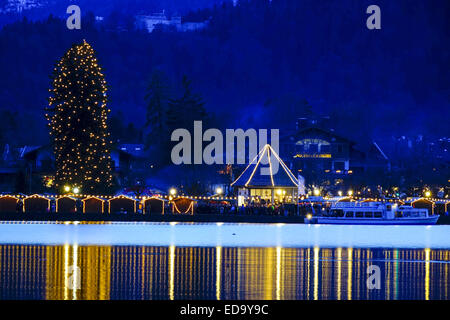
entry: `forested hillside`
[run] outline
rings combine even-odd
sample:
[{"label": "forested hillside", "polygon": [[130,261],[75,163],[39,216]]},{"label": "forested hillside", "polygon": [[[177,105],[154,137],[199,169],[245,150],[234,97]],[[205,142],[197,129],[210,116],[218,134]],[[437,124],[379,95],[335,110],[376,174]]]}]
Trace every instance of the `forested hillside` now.
[{"label": "forested hillside", "polygon": [[[125,30],[115,28],[113,12],[102,22],[95,21],[95,16],[103,14],[99,6],[93,13],[83,12],[81,31],[68,30],[64,19],[53,17],[33,22],[26,19],[4,26],[0,32],[0,108],[19,112],[19,123],[21,115],[30,115],[43,125],[34,136],[36,140],[45,139],[47,133],[44,125],[43,110],[47,103],[49,78],[53,65],[73,43],[85,38],[97,52],[109,86],[110,106],[114,114],[122,112],[124,121],[133,121],[138,127],[144,124],[146,108],[145,95],[151,73],[156,68],[165,72],[176,93],[180,91],[183,75],[188,76],[195,91],[202,95],[207,111],[220,116],[223,127],[243,127],[292,128],[295,124],[294,119],[310,106],[318,113],[332,113],[339,121],[334,125],[350,135],[371,134],[386,135],[406,133],[417,134],[448,134],[449,104],[449,22],[450,2],[444,1],[377,1],[382,10],[382,29],[373,31],[366,29],[366,8],[372,1],[346,0],[335,1],[291,0],[243,0],[236,7],[230,2],[205,9],[182,10],[184,16],[194,20],[210,19],[209,27],[201,31],[182,33],[163,29],[148,33],[132,29]],[[130,5],[139,6],[139,1],[129,1]],[[284,106],[283,112],[277,112],[280,106]]]}]

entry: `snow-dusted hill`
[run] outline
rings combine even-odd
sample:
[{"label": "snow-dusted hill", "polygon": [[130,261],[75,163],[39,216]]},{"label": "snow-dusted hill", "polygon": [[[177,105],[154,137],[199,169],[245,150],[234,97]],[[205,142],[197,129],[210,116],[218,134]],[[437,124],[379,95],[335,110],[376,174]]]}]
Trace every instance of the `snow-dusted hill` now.
[{"label": "snow-dusted hill", "polygon": [[155,13],[164,12],[169,16],[182,16],[192,11],[203,8],[211,7],[216,4],[231,0],[136,0],[132,1],[126,0],[0,0],[0,28],[8,24],[13,23],[24,18],[33,21],[42,21],[47,19],[51,15],[61,18],[67,17],[67,7],[74,4],[80,6],[82,15],[92,13],[96,16],[107,18],[111,16],[113,21],[119,17],[123,20],[128,18],[131,19],[138,15],[150,15]]},{"label": "snow-dusted hill", "polygon": [[189,11],[212,6],[215,4],[233,0],[136,0],[131,2],[127,0],[0,0],[0,14],[27,14],[35,9],[55,15],[60,16],[65,14],[65,9],[70,5],[75,4],[80,6],[82,10],[86,12],[90,11],[95,14],[106,15],[114,11],[123,11],[135,14],[150,14],[154,12],[160,12],[164,10],[168,13],[172,13],[183,14]]},{"label": "snow-dusted hill", "polygon": [[4,1],[0,1],[0,13],[22,13],[23,11],[30,10],[36,8],[44,7],[47,3],[47,1],[45,0],[2,0]]}]

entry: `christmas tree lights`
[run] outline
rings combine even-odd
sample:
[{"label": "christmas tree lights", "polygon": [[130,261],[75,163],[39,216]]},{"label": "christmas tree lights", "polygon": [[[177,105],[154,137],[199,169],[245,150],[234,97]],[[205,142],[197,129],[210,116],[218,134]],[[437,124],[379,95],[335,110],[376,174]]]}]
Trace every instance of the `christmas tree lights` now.
[{"label": "christmas tree lights", "polygon": [[85,193],[102,192],[106,191],[112,186],[111,161],[110,152],[112,144],[108,130],[107,117],[110,111],[107,107],[107,88],[105,78],[99,65],[93,49],[85,40],[82,44],[72,46],[57,64],[53,72],[47,117],[54,146],[56,171],[55,184],[59,191],[63,191],[65,186],[78,189]]}]

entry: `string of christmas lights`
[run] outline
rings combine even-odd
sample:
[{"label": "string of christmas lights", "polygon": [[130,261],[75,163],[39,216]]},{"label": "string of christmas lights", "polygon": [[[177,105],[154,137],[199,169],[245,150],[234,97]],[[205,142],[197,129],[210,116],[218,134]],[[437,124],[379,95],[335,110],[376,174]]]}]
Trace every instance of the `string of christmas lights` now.
[{"label": "string of christmas lights", "polygon": [[89,192],[104,191],[112,185],[111,162],[110,152],[112,142],[108,131],[107,116],[110,111],[107,107],[107,90],[106,81],[98,62],[93,48],[84,40],[83,43],[72,46],[54,68],[50,93],[48,113],[46,114],[54,147],[56,168],[55,183],[56,188],[61,192],[68,186]]}]

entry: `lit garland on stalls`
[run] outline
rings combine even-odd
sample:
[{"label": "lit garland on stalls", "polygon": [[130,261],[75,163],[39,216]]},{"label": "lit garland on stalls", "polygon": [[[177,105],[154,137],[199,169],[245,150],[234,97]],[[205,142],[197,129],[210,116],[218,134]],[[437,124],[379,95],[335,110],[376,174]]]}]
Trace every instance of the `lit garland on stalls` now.
[{"label": "lit garland on stalls", "polygon": [[92,47],[85,41],[81,44],[72,46],[57,64],[53,72],[48,111],[46,115],[49,125],[54,147],[56,168],[55,183],[56,188],[60,191],[67,185],[80,189],[88,193],[107,190],[112,184],[111,163],[110,151],[112,142],[110,140],[107,123],[107,116],[110,111],[107,107],[107,88],[105,78],[99,65]]}]

